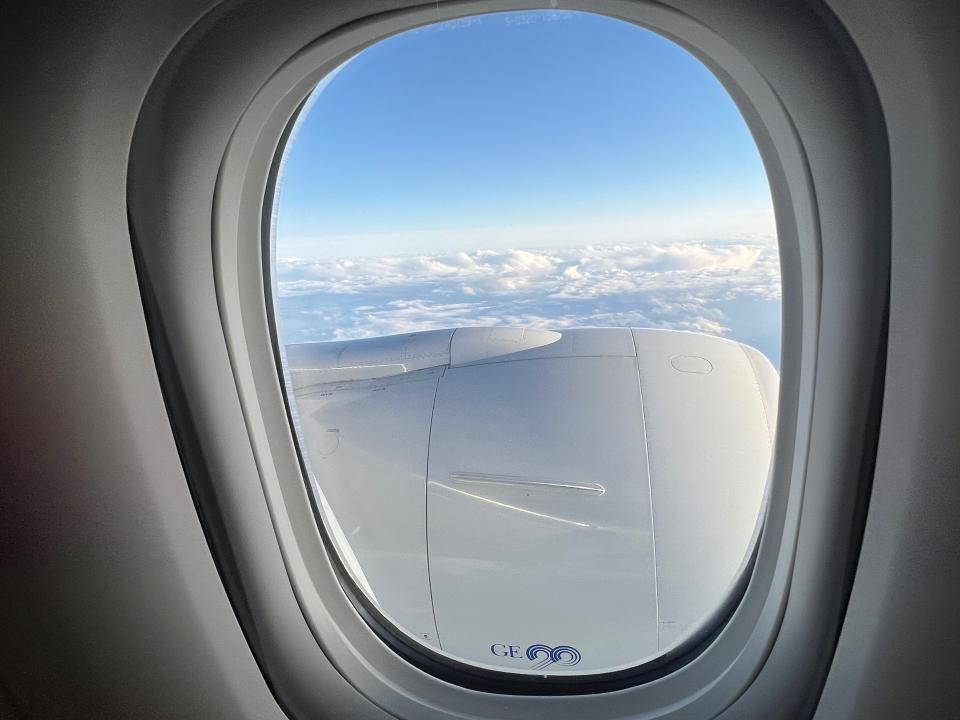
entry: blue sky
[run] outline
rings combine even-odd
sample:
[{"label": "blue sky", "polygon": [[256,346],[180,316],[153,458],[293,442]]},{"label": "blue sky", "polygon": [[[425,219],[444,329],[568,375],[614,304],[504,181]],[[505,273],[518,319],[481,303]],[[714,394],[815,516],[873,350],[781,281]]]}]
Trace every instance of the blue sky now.
[{"label": "blue sky", "polygon": [[281,324],[287,342],[349,338],[459,325],[504,324],[551,327],[614,325],[669,327],[721,334],[756,345],[776,362],[779,355],[780,278],[771,202],[766,178],[754,140],[727,92],[700,62],[667,39],[625,22],[587,13],[537,11],[488,15],[425,27],[377,43],[348,62],[314,94],[286,154],[277,212],[277,247]]},{"label": "blue sky", "polygon": [[540,12],[491,14],[403,33],[372,46],[346,64],[316,98],[300,127],[287,161],[279,208],[278,234],[285,254],[314,257],[464,249],[484,230],[492,243],[507,246],[525,240],[521,228],[536,227],[536,236],[549,234],[545,227],[595,227],[619,240],[648,239],[663,227],[682,227],[682,237],[711,237],[741,230],[747,217],[758,216],[754,230],[772,230],[769,191],[755,143],[728,93],[698,59],[661,36],[618,20],[588,13]]}]

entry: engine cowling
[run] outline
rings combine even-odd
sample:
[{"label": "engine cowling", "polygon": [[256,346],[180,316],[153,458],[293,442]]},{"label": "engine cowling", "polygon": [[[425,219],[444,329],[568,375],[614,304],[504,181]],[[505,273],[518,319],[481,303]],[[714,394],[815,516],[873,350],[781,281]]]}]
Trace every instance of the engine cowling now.
[{"label": "engine cowling", "polygon": [[758,529],[776,422],[778,374],[760,352],[739,343],[695,333],[617,328],[552,331],[511,328],[462,328],[362,340],[287,346],[286,353],[302,440],[326,521],[353,576],[387,616],[423,642],[471,662],[529,672],[588,672],[632,665],[681,641],[721,604],[741,572]]}]

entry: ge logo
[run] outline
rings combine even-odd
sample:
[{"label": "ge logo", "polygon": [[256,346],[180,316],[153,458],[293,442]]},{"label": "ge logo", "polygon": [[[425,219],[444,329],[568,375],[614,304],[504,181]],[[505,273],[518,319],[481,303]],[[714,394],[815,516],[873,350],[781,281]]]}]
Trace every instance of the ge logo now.
[{"label": "ge logo", "polygon": [[577,665],[582,659],[581,653],[575,647],[564,645],[553,647],[543,644],[532,644],[522,651],[520,646],[496,643],[491,646],[491,653],[500,657],[519,659],[523,657],[533,662],[530,669],[541,670],[553,665],[569,667]]}]

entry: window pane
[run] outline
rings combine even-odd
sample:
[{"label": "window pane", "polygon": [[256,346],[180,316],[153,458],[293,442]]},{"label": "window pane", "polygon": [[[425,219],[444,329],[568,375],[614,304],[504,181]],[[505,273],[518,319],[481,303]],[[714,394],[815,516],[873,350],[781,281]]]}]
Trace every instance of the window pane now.
[{"label": "window pane", "polygon": [[636,665],[682,643],[728,601],[756,541],[776,424],[780,335],[780,268],[769,189],[756,145],[730,96],[703,65],[676,44],[632,24],[586,12],[534,11],[487,15],[428,26],[378,42],[330,74],[312,95],[285,150],[274,241],[278,325],[295,422],[321,518],[353,580],[401,633],[442,653],[483,666],[539,674],[588,673]]}]

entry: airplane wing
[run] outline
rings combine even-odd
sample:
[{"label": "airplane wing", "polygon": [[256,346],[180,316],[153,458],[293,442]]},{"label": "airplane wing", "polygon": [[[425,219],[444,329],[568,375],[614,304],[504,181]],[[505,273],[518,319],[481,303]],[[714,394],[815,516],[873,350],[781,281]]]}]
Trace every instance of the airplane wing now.
[{"label": "airplane wing", "polygon": [[327,523],[354,578],[397,625],[429,645],[475,663],[530,672],[580,672],[612,669],[658,655],[697,628],[723,601],[742,570],[758,531],[776,421],[778,374],[760,352],[739,343],[703,334],[662,330],[599,328],[556,331],[513,328],[460,328],[361,340],[286,346],[286,357],[303,444]]}]

